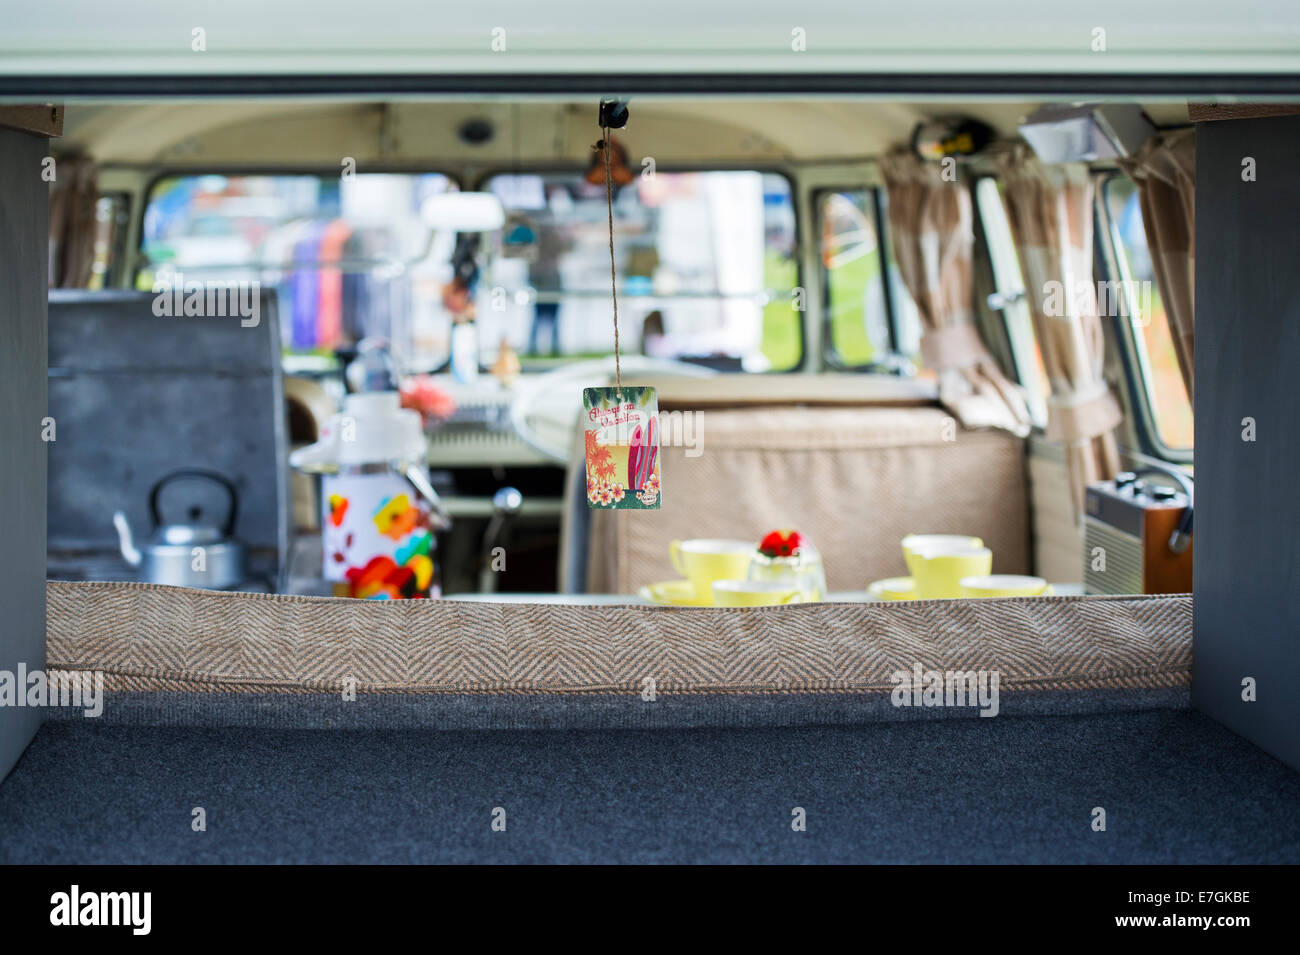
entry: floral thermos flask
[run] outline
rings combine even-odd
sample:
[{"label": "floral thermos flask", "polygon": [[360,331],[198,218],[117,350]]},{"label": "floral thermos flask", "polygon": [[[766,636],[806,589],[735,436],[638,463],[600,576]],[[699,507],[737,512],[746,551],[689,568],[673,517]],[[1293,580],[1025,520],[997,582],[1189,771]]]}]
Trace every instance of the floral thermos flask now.
[{"label": "floral thermos flask", "polygon": [[343,410],[323,426],[319,442],[291,453],[290,465],[302,471],[321,475],[321,524],[324,578],[334,584],[335,595],[372,599],[435,597],[440,595],[435,561],[436,531],[450,527],[450,519],[429,481],[426,460],[427,449],[419,412],[402,408],[396,391],[348,395]]}]

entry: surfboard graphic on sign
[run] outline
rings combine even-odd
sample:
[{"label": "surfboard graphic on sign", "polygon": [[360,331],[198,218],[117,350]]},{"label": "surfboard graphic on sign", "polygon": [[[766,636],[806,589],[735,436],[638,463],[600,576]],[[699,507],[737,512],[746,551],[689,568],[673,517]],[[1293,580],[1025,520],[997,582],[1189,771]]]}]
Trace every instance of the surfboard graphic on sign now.
[{"label": "surfboard graphic on sign", "polygon": [[584,389],[585,450],[587,499],[592,509],[659,509],[661,495],[658,415],[656,391],[651,387],[592,387]]}]

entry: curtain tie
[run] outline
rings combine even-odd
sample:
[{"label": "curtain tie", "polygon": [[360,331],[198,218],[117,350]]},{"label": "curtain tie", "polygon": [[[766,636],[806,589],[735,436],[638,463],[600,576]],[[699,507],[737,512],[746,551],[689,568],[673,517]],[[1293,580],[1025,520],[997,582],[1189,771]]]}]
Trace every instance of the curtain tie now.
[{"label": "curtain tie", "polygon": [[1048,396],[1049,417],[1046,432],[1047,439],[1069,443],[1084,442],[1111,431],[1123,421],[1123,413],[1118,402],[1106,383],[1102,381],[1082,386],[1069,393]]},{"label": "curtain tie", "polygon": [[922,361],[926,367],[939,371],[962,368],[976,364],[987,356],[987,350],[975,324],[969,320],[941,328],[926,330],[920,342]]}]

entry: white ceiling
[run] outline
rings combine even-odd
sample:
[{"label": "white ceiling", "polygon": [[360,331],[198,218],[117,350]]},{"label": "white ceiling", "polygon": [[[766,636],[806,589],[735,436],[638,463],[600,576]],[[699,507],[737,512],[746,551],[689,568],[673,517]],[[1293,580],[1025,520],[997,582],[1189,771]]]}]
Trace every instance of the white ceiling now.
[{"label": "white ceiling", "polygon": [[[66,109],[65,136],[54,147],[60,152],[83,150],[103,163],[208,167],[239,165],[337,165],[343,155],[362,163],[502,166],[517,161],[582,162],[590,156],[592,143],[598,138],[596,99],[586,101],[505,103],[498,100],[426,102],[298,102],[251,100],[221,102],[72,104]],[[990,124],[1002,137],[1015,137],[1017,121],[1036,107],[1035,102],[888,102],[836,99],[798,100],[663,98],[632,98],[629,128],[617,134],[636,157],[653,156],[658,163],[849,161],[879,156],[891,146],[907,142],[920,119],[955,115],[973,116]],[[493,140],[478,147],[463,144],[455,131],[470,118],[487,119],[497,128]],[[1188,114],[1182,103],[1147,104],[1148,111],[1159,124],[1185,123]]]}]

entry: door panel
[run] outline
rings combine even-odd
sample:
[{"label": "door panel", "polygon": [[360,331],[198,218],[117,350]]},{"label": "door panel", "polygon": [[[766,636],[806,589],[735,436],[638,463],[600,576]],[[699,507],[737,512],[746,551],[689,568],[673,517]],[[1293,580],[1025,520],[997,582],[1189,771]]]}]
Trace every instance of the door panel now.
[{"label": "door panel", "polygon": [[[18,680],[19,670],[44,670],[45,658],[46,445],[41,436],[46,409],[46,306],[48,255],[48,184],[38,175],[48,147],[45,138],[0,127],[0,331],[0,449],[0,522],[6,531],[0,553],[0,604],[5,616],[0,631],[0,670],[13,675],[15,693],[26,694],[26,680]],[[0,779],[10,770],[40,725],[42,710],[25,706],[0,705]]]},{"label": "door panel", "polygon": [[1081,525],[1076,525],[1071,501],[1063,445],[1034,436],[1029,442],[1028,465],[1032,513],[1033,551],[1035,573],[1054,583],[1081,584],[1083,575],[1083,541]]}]

